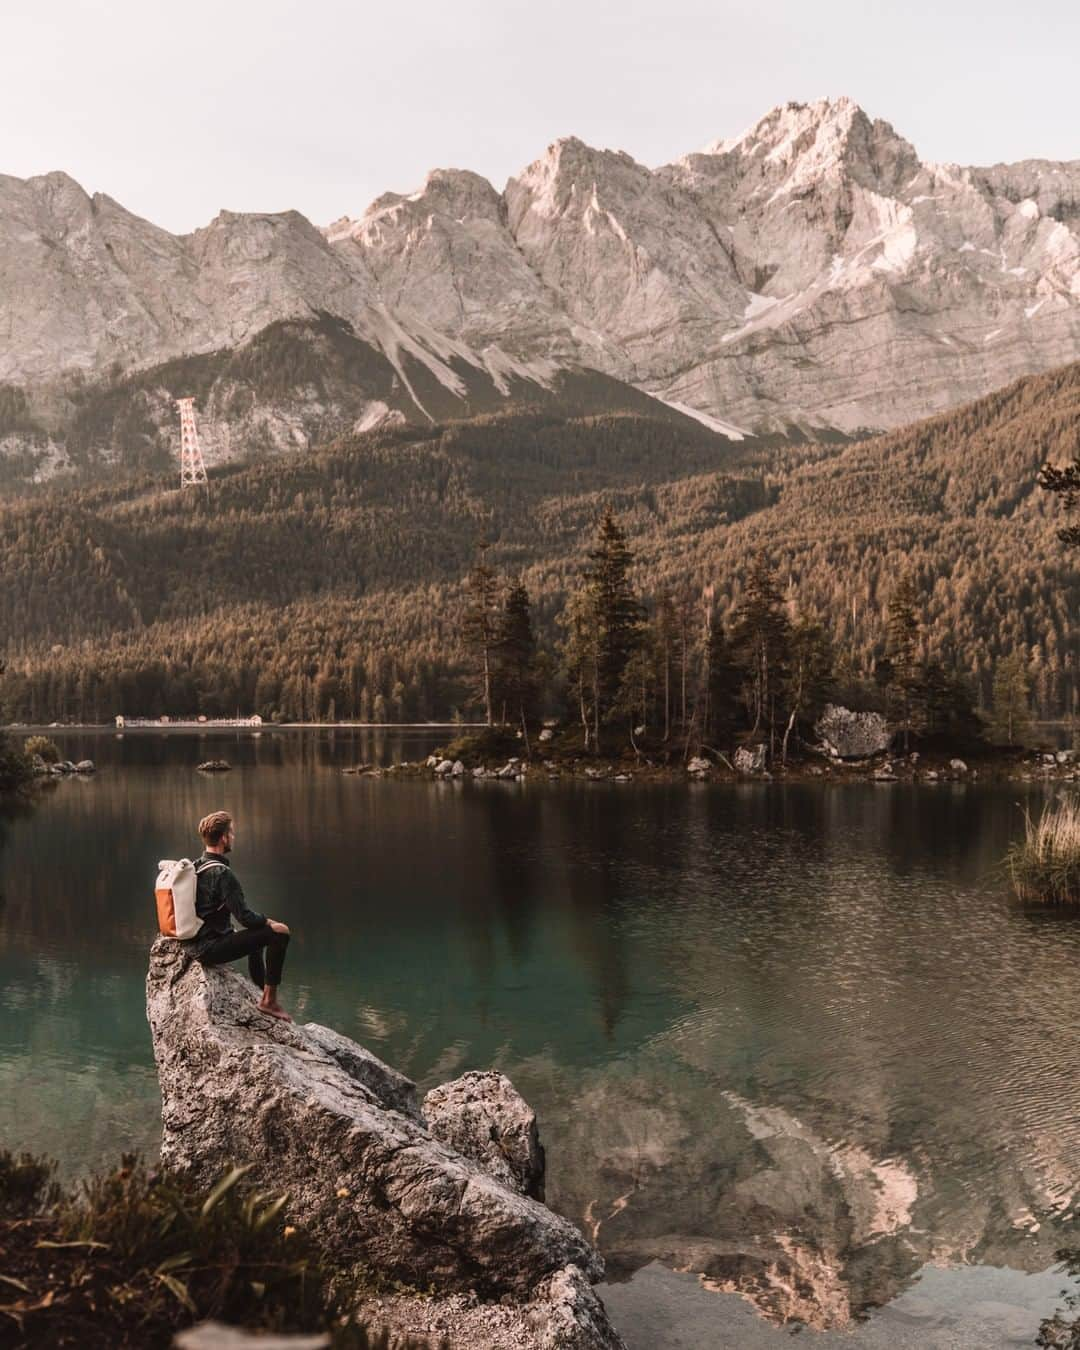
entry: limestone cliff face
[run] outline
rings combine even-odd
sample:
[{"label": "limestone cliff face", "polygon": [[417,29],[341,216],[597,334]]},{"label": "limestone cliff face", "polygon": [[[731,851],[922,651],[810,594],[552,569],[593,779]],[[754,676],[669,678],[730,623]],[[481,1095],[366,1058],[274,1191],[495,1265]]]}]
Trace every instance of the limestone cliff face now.
[{"label": "limestone cliff face", "polygon": [[[284,1024],[257,1012],[251,984],[231,969],[207,970],[194,961],[186,944],[159,938],[151,953],[146,1000],[162,1096],[162,1162],[211,1182],[230,1163],[251,1162],[261,1183],[289,1192],[290,1213],[343,1271],[360,1262],[413,1285],[431,1286],[445,1300],[450,1333],[460,1312],[461,1335],[452,1345],[530,1350],[619,1350],[621,1343],[589,1285],[604,1272],[601,1258],[577,1229],[525,1192],[542,1186],[535,1118],[507,1080],[498,1074],[474,1074],[436,1091],[430,1127],[418,1107],[413,1083],[355,1043],[325,1027]],[[398,1319],[417,1314],[406,1305]],[[498,1176],[485,1162],[499,1160]],[[476,1293],[495,1305],[476,1304]]]},{"label": "limestone cliff face", "polygon": [[905,139],[847,99],[780,106],[743,134],[656,170],[569,137],[556,143],[498,192],[476,173],[436,169],[413,194],[385,193],[357,221],[344,216],[321,232],[294,211],[275,215],[225,213],[190,237],[171,236],[57,173],[24,181],[0,177],[0,381],[35,387],[74,370],[98,375],[113,364],[142,369],[173,356],[236,347],[277,319],[337,315],[395,371],[398,392],[430,413],[406,364],[420,365],[423,383],[467,413],[472,383],[512,398],[514,380],[548,389],[557,370],[595,370],[713,419],[759,431],[788,427],[889,428],[981,395],[1021,375],[1066,363],[1080,355],[1080,163],[1029,162],[983,169],[924,163]]}]

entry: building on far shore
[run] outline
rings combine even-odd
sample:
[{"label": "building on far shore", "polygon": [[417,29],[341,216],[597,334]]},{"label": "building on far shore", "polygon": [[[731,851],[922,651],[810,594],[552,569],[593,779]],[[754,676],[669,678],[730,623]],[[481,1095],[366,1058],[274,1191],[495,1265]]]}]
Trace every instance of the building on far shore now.
[{"label": "building on far shore", "polygon": [[260,715],[231,718],[207,718],[204,714],[194,718],[174,718],[164,714],[158,718],[127,718],[123,715],[115,715],[116,730],[136,728],[163,728],[247,727],[262,728],[263,720]]}]

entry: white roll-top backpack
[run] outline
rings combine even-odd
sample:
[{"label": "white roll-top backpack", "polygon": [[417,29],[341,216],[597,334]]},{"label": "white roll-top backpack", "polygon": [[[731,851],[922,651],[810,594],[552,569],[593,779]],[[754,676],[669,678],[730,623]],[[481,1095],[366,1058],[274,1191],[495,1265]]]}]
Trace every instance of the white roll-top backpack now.
[{"label": "white roll-top backpack", "polygon": [[155,890],[159,928],[161,935],[184,940],[194,938],[200,930],[203,920],[196,915],[197,876],[207,868],[222,868],[228,864],[205,859],[194,864],[190,859],[184,858],[177,860],[159,860],[159,870]]}]

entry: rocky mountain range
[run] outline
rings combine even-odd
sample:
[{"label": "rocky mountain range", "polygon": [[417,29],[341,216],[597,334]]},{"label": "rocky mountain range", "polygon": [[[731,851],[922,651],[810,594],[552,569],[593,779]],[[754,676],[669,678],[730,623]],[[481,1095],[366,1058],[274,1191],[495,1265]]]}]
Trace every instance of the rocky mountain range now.
[{"label": "rocky mountain range", "polygon": [[[981,169],[926,163],[892,127],[843,99],[779,106],[743,134],[656,169],[572,138],[561,139],[499,191],[467,170],[434,170],[416,193],[382,195],[362,214],[319,229],[299,214],[221,214],[205,228],[176,237],[57,172],[26,180],[0,176],[0,443],[9,453],[37,445],[39,475],[65,463],[67,430],[88,384],[113,388],[139,374],[141,393],[167,405],[191,371],[174,368],[156,382],[145,375],[161,362],[243,350],[273,323],[339,320],[363,358],[365,377],[330,396],[317,379],[293,379],[287,366],[274,397],[235,380],[202,389],[208,415],[231,426],[230,453],[264,444],[282,448],[390,416],[432,422],[512,403],[558,401],[563,380],[592,383],[591,400],[609,408],[648,396],[721,432],[855,432],[890,428],[981,395],[1022,374],[1053,368],[1080,355],[1080,162],[1030,161]],[[100,452],[124,453],[120,430],[100,428]]]}]

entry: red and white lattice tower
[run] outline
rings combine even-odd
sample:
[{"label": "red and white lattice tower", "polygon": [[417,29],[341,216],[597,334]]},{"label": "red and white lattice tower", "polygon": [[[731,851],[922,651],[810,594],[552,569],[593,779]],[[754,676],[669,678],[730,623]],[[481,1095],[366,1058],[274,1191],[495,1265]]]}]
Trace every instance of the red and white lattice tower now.
[{"label": "red and white lattice tower", "polygon": [[199,441],[194,410],[194,398],[188,397],[176,400],[180,414],[181,436],[181,488],[192,486],[208,486],[207,473]]}]

